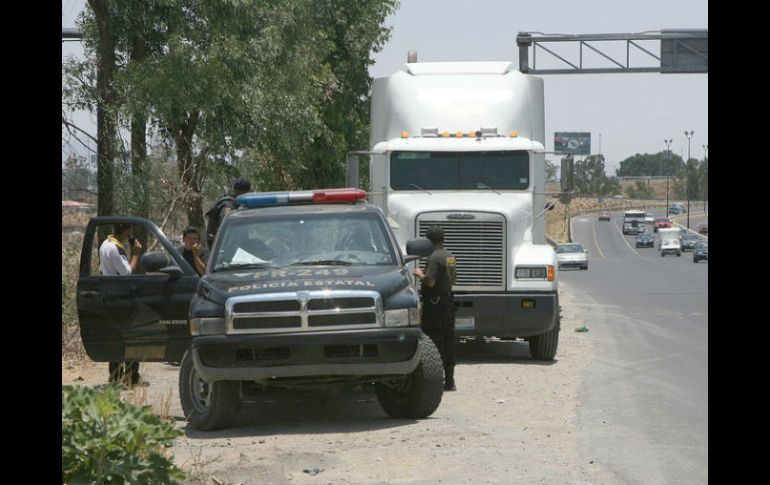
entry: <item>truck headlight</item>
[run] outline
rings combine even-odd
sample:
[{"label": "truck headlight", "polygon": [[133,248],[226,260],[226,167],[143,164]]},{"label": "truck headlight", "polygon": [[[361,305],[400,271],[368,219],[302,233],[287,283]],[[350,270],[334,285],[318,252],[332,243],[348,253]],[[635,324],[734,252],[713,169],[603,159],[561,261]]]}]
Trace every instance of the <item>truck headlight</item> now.
[{"label": "truck headlight", "polygon": [[515,279],[533,279],[553,281],[555,276],[553,265],[548,265],[546,266],[539,266],[523,267],[517,266],[515,269]]},{"label": "truck headlight", "polygon": [[414,308],[409,308],[390,310],[385,310],[384,315],[385,318],[384,323],[386,327],[400,327],[414,325],[418,325],[420,322],[420,309],[416,307]]},{"label": "truck headlight", "polygon": [[224,318],[192,318],[190,321],[190,332],[192,336],[205,335],[216,335],[225,333],[225,329]]}]

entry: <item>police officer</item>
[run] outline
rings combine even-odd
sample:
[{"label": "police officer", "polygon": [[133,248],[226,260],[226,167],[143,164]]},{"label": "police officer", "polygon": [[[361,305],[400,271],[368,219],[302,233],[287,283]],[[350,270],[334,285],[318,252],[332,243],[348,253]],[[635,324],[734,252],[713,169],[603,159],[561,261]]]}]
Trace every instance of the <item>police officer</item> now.
[{"label": "police officer", "polygon": [[422,281],[421,289],[422,309],[422,329],[435,343],[441,355],[445,373],[445,384],[444,389],[448,391],[455,391],[454,372],[455,363],[454,348],[454,337],[455,309],[452,293],[452,287],[456,278],[456,261],[454,256],[443,247],[444,231],[438,226],[430,226],[426,232],[426,237],[433,243],[434,251],[427,259],[424,273],[419,267],[414,270],[413,274]]},{"label": "police officer", "polygon": [[238,207],[235,197],[247,193],[251,191],[251,183],[246,177],[239,177],[235,179],[231,193],[229,193],[217,200],[211,209],[206,214],[209,220],[206,230],[206,234],[208,246],[210,248],[221,223],[227,213]]}]

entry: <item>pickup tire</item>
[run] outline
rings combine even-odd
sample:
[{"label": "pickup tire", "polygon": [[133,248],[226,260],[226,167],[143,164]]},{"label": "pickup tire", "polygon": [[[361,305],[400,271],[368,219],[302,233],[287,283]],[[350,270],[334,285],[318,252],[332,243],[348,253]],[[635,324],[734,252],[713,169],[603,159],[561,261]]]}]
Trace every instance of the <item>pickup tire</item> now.
[{"label": "pickup tire", "polygon": [[550,361],[554,359],[557,351],[560,328],[560,319],[561,309],[558,304],[558,298],[556,304],[557,309],[556,322],[552,330],[540,335],[528,338],[530,353],[533,359],[538,360]]},{"label": "pickup tire", "polygon": [[444,372],[443,365],[439,351],[431,339],[426,335],[422,335],[419,340],[419,345],[421,353],[420,361],[414,371],[403,379],[376,383],[375,390],[379,402],[384,411],[392,418],[402,418],[419,419],[428,417],[437,409],[442,399],[444,388]]},{"label": "pickup tire", "polygon": [[185,353],[181,362],[179,381],[179,387],[180,399],[184,415],[194,429],[201,431],[210,431],[229,427],[240,408],[241,402],[239,394],[239,381],[218,381],[211,383],[206,383],[195,371],[190,348]]}]

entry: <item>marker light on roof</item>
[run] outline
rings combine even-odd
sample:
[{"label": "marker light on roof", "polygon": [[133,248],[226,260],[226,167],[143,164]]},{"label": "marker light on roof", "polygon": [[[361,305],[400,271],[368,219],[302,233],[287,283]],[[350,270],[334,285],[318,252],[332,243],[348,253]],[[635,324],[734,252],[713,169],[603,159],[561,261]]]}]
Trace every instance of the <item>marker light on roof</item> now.
[{"label": "marker light on roof", "polygon": [[342,202],[361,200],[365,198],[367,194],[363,190],[351,188],[344,189],[333,189],[309,191],[277,192],[249,193],[238,196],[236,200],[241,206],[250,208],[257,207],[284,205],[295,203]]}]

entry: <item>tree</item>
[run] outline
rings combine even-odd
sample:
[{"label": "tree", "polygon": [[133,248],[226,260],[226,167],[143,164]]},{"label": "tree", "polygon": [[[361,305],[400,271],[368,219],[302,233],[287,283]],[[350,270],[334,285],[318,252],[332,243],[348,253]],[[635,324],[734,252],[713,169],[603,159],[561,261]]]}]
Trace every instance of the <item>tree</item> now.
[{"label": "tree", "polygon": [[547,182],[552,182],[556,181],[557,168],[555,164],[549,160],[545,160],[545,177]]},{"label": "tree", "polygon": [[684,162],[678,155],[672,154],[671,158],[666,158],[664,152],[660,152],[655,154],[636,154],[620,162],[619,167],[616,171],[616,176],[620,177],[635,176],[647,176],[670,175],[677,173],[684,166]]},{"label": "tree", "polygon": [[602,196],[621,191],[619,183],[614,177],[610,181],[605,172],[605,160],[603,155],[598,155],[589,155],[582,160],[574,162],[574,183],[576,192],[581,195],[586,196]]}]

